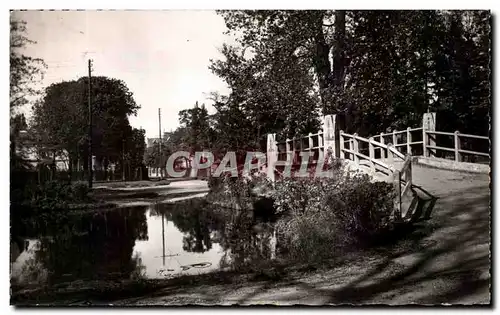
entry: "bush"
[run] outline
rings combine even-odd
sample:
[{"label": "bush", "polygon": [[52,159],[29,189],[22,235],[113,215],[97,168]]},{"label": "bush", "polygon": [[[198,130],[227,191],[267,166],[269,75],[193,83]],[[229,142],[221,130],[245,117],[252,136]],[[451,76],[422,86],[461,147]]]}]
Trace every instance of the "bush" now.
[{"label": "bush", "polygon": [[87,182],[79,181],[80,182],[76,182],[71,185],[71,196],[73,200],[73,202],[84,202],[89,200],[88,193],[89,195],[90,190],[88,186]]},{"label": "bush", "polygon": [[57,181],[48,181],[43,184],[32,187],[26,187],[23,194],[24,199],[15,201],[15,204],[23,204],[32,208],[37,211],[46,211],[58,209],[58,210],[67,208],[69,204],[76,203],[82,203],[90,201],[88,194],[89,192],[89,188],[85,182],[78,182],[72,183]]},{"label": "bush", "polygon": [[353,176],[337,176],[330,178],[302,179],[286,179],[276,182],[276,189],[274,193],[275,205],[278,212],[286,214],[285,218],[279,221],[277,227],[280,241],[288,253],[290,259],[314,261],[332,256],[342,251],[361,247],[368,246],[372,240],[385,230],[390,215],[393,209],[393,188],[391,184],[381,182],[371,183],[368,175],[358,174]]}]

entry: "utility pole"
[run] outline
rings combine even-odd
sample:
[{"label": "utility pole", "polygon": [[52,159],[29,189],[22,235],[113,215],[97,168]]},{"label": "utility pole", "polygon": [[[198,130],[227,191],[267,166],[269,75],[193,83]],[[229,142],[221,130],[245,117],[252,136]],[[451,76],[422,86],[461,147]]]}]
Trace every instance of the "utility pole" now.
[{"label": "utility pole", "polygon": [[125,139],[122,139],[122,181],[125,181]]},{"label": "utility pole", "polygon": [[89,126],[88,130],[89,134],[88,133],[89,139],[89,145],[88,152],[89,150],[88,163],[88,184],[89,188],[92,188],[93,173],[92,166],[93,159],[92,158],[92,116],[91,93],[91,87],[92,87],[91,83],[92,61],[90,58],[88,61],[88,116],[88,120]]},{"label": "utility pole", "polygon": [[158,107],[159,125],[159,150],[160,176],[160,180],[164,179],[163,178],[162,158],[162,145],[161,126],[161,109],[159,108]]}]

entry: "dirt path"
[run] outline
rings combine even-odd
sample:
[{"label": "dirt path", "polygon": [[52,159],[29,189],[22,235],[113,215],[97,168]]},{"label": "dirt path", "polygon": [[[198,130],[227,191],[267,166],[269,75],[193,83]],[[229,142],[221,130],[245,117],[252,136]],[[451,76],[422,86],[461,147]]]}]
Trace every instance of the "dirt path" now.
[{"label": "dirt path", "polygon": [[488,175],[473,175],[420,167],[415,167],[414,172],[414,182],[439,198],[436,204],[430,220],[420,223],[410,237],[391,249],[380,249],[369,254],[362,254],[347,263],[333,268],[307,272],[294,272],[274,281],[240,281],[227,284],[207,285],[192,285],[161,290],[152,295],[114,302],[115,304],[166,305],[191,304],[278,304],[282,305],[299,304],[315,305],[332,304],[407,304],[411,303],[424,304],[463,304],[490,303],[490,261],[489,257],[490,243],[490,200],[489,179]]}]

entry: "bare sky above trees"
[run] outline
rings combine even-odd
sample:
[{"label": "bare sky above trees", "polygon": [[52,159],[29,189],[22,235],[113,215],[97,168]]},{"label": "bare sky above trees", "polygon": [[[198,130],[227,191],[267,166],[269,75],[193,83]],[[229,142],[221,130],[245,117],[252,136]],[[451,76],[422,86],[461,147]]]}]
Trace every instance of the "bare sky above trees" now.
[{"label": "bare sky above trees", "polygon": [[[222,44],[232,40],[223,34],[226,29],[222,18],[213,11],[25,11],[13,13],[14,17],[27,22],[28,37],[38,43],[27,48],[26,54],[35,57],[43,58],[48,67],[41,87],[65,80],[72,80],[88,74],[87,61],[90,57],[94,61],[93,74],[117,78],[123,80],[134,94],[135,101],[142,106],[136,117],[130,117],[131,126],[138,128],[142,126],[146,131],[146,137],[156,137],[158,133],[158,107],[162,108],[162,129],[169,130],[178,127],[178,111],[192,107],[197,100],[208,105],[212,102],[206,98],[211,90],[226,93],[225,83],[208,70],[209,60],[222,57],[217,50]],[[210,112],[212,106],[207,106]]]}]

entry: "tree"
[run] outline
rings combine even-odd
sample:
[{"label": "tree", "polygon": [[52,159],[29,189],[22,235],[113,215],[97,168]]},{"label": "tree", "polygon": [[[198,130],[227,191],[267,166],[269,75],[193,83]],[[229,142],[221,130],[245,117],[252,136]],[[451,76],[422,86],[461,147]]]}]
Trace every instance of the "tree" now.
[{"label": "tree", "polygon": [[[125,156],[125,160],[129,167],[129,179],[134,175],[130,173],[133,170],[141,169],[142,173],[142,168],[144,164],[144,156],[146,152],[145,131],[146,130],[142,129],[132,128],[130,137],[127,137],[124,148],[126,153]],[[124,167],[125,165],[121,166]]]},{"label": "tree", "polygon": [[[368,136],[390,129],[417,125],[421,123],[422,114],[428,110],[437,111],[442,130],[459,130],[485,134],[488,123],[487,118],[490,106],[490,39],[490,12],[484,11],[336,11],[221,11],[229,31],[239,35],[238,41],[242,48],[241,53],[235,48],[222,48],[226,61],[215,62],[212,66],[214,72],[226,81],[232,90],[228,100],[241,107],[252,105],[256,108],[269,106],[279,108],[265,92],[265,86],[272,86],[275,91],[288,88],[296,95],[302,95],[307,81],[317,87],[321,105],[322,114],[336,114],[341,118],[340,127],[345,131]],[[285,72],[287,77],[304,84],[291,86],[284,80],[275,80]],[[266,110],[264,116],[280,128],[279,119],[275,120],[270,110]],[[242,109],[242,114],[254,124],[256,114]],[[282,103],[291,104],[284,95],[277,92],[272,94]],[[301,116],[283,120],[304,121]],[[299,107],[291,106],[288,112],[296,112]],[[262,77],[273,78],[267,81],[259,81]],[[258,86],[259,91],[253,92],[253,86]],[[484,126],[482,130],[472,126]],[[314,75],[308,78],[308,72]]]},{"label": "tree", "polygon": [[46,66],[42,59],[30,57],[22,53],[28,44],[35,44],[35,42],[26,38],[26,22],[17,20],[11,15],[10,22],[10,106],[11,110],[22,106],[28,104],[28,98],[37,94],[37,92],[33,87],[33,83],[37,82],[43,76],[43,71]]},{"label": "tree", "polygon": [[29,98],[35,96],[38,92],[33,88],[33,84],[43,75],[45,64],[42,59],[27,56],[23,52],[27,45],[36,43],[30,40],[26,37],[26,22],[15,19],[11,14],[10,23],[10,112],[11,116],[10,125],[10,136],[11,144],[10,148],[11,156],[11,161],[20,161],[20,157],[17,156],[16,147],[17,138],[19,137],[19,131],[28,129],[24,114],[19,114],[16,110],[24,105],[28,104]]},{"label": "tree", "polygon": [[10,23],[10,97],[9,101],[10,105],[10,161],[11,183],[10,187],[11,195],[11,202],[17,202],[23,200],[29,182],[29,178],[26,170],[31,168],[31,164],[26,161],[23,151],[18,150],[21,139],[20,134],[21,130],[26,130],[28,127],[25,115],[16,110],[28,103],[30,97],[36,96],[37,92],[32,85],[35,82],[42,76],[45,65],[43,60],[35,58],[25,55],[23,51],[27,45],[35,43],[26,37],[26,23],[22,21],[16,20],[11,14]]},{"label": "tree", "polygon": [[[314,89],[312,77],[307,66],[297,56],[291,55],[286,60],[281,54],[288,54],[276,48],[261,48],[266,51],[255,50],[256,54],[251,58],[245,58],[245,50],[235,47],[223,46],[222,51],[226,60],[213,61],[210,69],[228,83],[232,93],[226,98],[216,95],[215,105],[218,112],[215,127],[216,133],[230,135],[230,139],[217,139],[227,145],[228,140],[232,140],[232,146],[246,143],[258,148],[267,133],[279,133],[281,138],[292,137],[302,134],[317,131],[319,124],[317,106],[318,101],[317,94]],[[235,124],[239,127],[228,131],[227,127]]]},{"label": "tree", "polygon": [[187,146],[191,154],[193,154],[198,151],[209,148],[212,131],[209,124],[209,116],[204,104],[202,104],[200,108],[197,101],[193,108],[180,111],[179,114],[179,120],[182,128],[184,128],[186,132],[182,140],[183,144]]},{"label": "tree", "polygon": [[[335,101],[342,93],[346,70],[349,65],[349,60],[346,55],[346,36],[345,11],[326,11],[314,10],[286,11],[282,10],[264,11],[220,11],[230,32],[242,33],[240,40],[241,46],[258,50],[257,54],[262,51],[271,52],[281,52],[273,59],[269,58],[268,61],[275,60],[284,63],[294,54],[313,70],[316,77],[321,99],[323,114],[334,114],[344,109],[342,104]],[[330,61],[330,52],[333,57]]]},{"label": "tree", "polygon": [[[88,106],[86,101],[88,96],[88,78],[82,78],[75,81],[62,82],[54,84],[46,88],[44,98],[34,106],[33,119],[33,127],[36,131],[41,143],[46,142],[62,144],[69,155],[70,169],[75,168],[77,160],[83,163],[84,169],[88,169]],[[121,162],[123,149],[123,142],[134,136],[128,120],[128,115],[135,115],[139,107],[135,102],[131,93],[123,81],[116,79],[104,77],[92,77],[92,120],[93,124],[92,133],[92,153],[101,165],[105,164]]]}]

